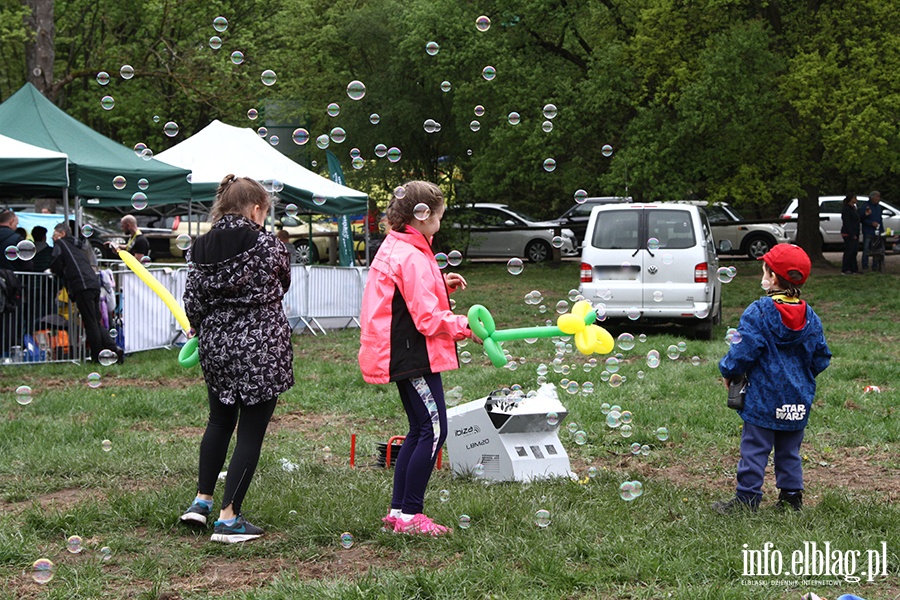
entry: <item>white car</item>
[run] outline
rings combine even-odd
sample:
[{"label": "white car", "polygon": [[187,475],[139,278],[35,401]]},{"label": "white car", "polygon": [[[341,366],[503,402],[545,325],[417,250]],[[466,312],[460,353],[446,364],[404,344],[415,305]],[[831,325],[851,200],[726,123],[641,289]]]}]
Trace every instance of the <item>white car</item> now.
[{"label": "white car", "polygon": [[452,207],[444,217],[453,222],[453,227],[463,235],[462,243],[466,245],[465,255],[470,258],[483,257],[523,257],[535,263],[551,260],[554,245],[555,229],[560,229],[560,240],[556,241],[563,256],[577,256],[577,243],[573,232],[569,229],[561,228],[558,222],[538,221],[504,204],[484,203]]},{"label": "white car", "polygon": [[[754,260],[759,258],[769,251],[776,244],[789,242],[783,225],[774,223],[759,223],[747,222],[735,208],[726,203],[718,203],[710,204],[700,201],[683,201],[683,203],[698,205],[706,212],[719,254],[743,254]],[[728,250],[720,243],[726,239],[732,247]]]},{"label": "white car", "polygon": [[[844,196],[820,196],[819,201],[820,230],[823,246],[843,246],[843,239],[840,234],[842,223],[841,212]],[[788,237],[792,242],[796,240],[798,210],[798,200],[793,198],[780,217],[794,220],[785,224],[785,230]],[[883,200],[881,202],[883,222],[885,229],[889,228],[894,231],[900,230],[900,209]],[[858,208],[868,201],[868,196],[863,194],[857,194]]]}]

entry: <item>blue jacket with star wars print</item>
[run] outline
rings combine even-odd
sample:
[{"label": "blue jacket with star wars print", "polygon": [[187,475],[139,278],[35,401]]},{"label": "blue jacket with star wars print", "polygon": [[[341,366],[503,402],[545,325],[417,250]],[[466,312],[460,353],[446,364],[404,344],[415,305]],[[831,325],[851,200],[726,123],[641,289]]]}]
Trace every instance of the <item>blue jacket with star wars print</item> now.
[{"label": "blue jacket with star wars print", "polygon": [[783,323],[782,314],[772,297],[763,297],[753,303],[744,311],[739,324],[740,341],[732,344],[726,356],[720,361],[719,368],[724,377],[730,379],[746,373],[748,383],[743,409],[738,413],[745,422],[764,428],[785,431],[795,431],[805,429],[816,390],[815,377],[829,365],[831,354],[825,339],[821,322],[812,308],[805,304],[805,321],[799,329],[791,329]]}]

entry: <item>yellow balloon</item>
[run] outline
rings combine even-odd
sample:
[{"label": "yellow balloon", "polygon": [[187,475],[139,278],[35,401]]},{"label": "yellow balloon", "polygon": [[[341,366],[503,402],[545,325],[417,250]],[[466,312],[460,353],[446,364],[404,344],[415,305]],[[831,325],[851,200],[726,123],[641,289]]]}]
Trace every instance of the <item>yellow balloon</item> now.
[{"label": "yellow balloon", "polygon": [[582,354],[588,355],[592,354],[597,340],[596,333],[593,326],[585,328],[574,336],[574,340],[577,348]]},{"label": "yellow balloon", "polygon": [[592,325],[588,328],[594,331],[596,338],[593,351],[599,354],[607,354],[613,351],[615,347],[615,341],[610,333],[603,328],[596,325]]},{"label": "yellow balloon", "polygon": [[120,258],[166,305],[172,313],[186,334],[191,328],[189,321],[184,310],[173,296],[135,257],[125,250],[119,250],[118,254]]},{"label": "yellow balloon", "polygon": [[583,330],[585,326],[583,316],[581,317],[571,313],[567,313],[560,316],[557,321],[557,325],[561,331],[567,334],[572,335],[577,333]]},{"label": "yellow balloon", "polygon": [[584,300],[580,300],[574,304],[571,313],[574,315],[578,316],[583,323],[585,317],[593,308],[590,302]]}]

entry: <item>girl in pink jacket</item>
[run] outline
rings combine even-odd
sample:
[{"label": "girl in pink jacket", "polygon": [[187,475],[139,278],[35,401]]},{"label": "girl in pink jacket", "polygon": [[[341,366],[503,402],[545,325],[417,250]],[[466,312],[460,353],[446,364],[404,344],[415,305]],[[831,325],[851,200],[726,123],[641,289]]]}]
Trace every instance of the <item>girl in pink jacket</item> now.
[{"label": "girl in pink jacket", "polygon": [[444,276],[438,267],[431,246],[432,237],[439,230],[445,204],[440,190],[434,183],[413,180],[399,188],[388,205],[386,216],[391,229],[372,262],[362,300],[359,363],[365,381],[377,384],[396,382],[410,427],[396,461],[391,511],[382,521],[388,529],[400,533],[418,533],[435,536],[451,532],[449,528],[436,524],[423,513],[424,494],[434,466],[447,434],[447,418],[440,372],[459,368],[455,341],[474,337],[465,316],[456,315],[450,310],[449,293],[467,285],[463,277],[452,272]]}]

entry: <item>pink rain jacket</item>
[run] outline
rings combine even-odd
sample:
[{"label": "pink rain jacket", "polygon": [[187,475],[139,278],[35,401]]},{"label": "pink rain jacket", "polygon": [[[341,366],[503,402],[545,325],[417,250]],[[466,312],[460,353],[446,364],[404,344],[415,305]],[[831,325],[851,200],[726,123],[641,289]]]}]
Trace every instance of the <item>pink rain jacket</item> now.
[{"label": "pink rain jacket", "polygon": [[435,260],[429,241],[418,231],[409,226],[399,231],[392,230],[382,244],[372,262],[362,300],[361,317],[361,346],[358,359],[365,382],[380,384],[459,368],[455,341],[472,336],[466,317],[451,312],[447,286]]}]

